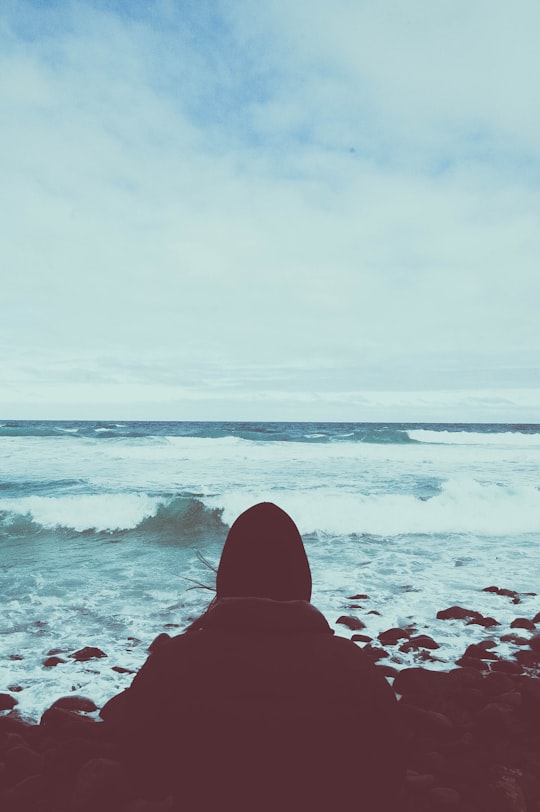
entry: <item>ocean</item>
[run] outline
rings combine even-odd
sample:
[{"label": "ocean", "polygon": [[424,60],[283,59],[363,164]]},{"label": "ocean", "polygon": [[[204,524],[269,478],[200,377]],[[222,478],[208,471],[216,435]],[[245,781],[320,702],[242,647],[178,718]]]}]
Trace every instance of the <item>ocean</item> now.
[{"label": "ocean", "polygon": [[[419,633],[431,634],[440,645],[428,667],[450,668],[468,643],[505,632],[516,615],[530,618],[540,610],[539,586],[540,566],[540,425],[432,424],[5,421],[0,423],[0,691],[12,692],[22,713],[36,720],[55,698],[74,692],[90,697],[99,705],[127,686],[146,658],[148,646],[159,633],[179,634],[212,600],[216,568],[228,528],[240,512],[258,501],[273,501],[291,514],[303,536],[313,575],[313,601],[339,635],[350,636],[350,630],[335,621],[344,613],[362,619],[371,637],[390,627],[414,624]],[[436,612],[457,603],[498,619],[497,630],[436,619]],[[85,646],[97,646],[108,656],[79,663],[69,655]],[[387,661],[399,668],[417,663],[419,654],[399,652],[397,646]],[[482,589],[494,585],[522,592],[521,604]],[[51,652],[64,661],[51,668],[42,665]],[[501,644],[498,652],[510,654],[516,646]]]}]

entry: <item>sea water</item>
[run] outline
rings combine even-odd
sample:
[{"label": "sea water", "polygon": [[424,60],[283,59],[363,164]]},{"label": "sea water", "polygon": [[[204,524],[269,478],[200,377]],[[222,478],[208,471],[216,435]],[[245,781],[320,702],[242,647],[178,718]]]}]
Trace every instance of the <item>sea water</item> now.
[{"label": "sea water", "polygon": [[[273,501],[292,515],[303,536],[313,575],[313,603],[323,611],[337,634],[351,636],[347,628],[335,622],[342,613],[361,618],[371,638],[389,627],[414,624],[419,633],[430,633],[440,645],[428,667],[450,668],[467,644],[493,634],[493,630],[435,618],[438,610],[457,603],[497,618],[499,637],[517,615],[530,618],[540,610],[540,598],[528,594],[540,589],[540,426],[304,423],[6,422],[0,424],[0,691],[11,690],[24,714],[36,719],[54,699],[74,691],[91,697],[99,705],[130,684],[153,639],[160,633],[179,634],[212,600],[216,568],[228,528],[241,511],[259,501]],[[85,646],[97,646],[108,656],[79,663],[68,655]],[[506,597],[481,591],[492,584],[523,592],[519,606]],[[414,664],[419,654],[403,654],[395,647],[390,661],[398,668]],[[52,651],[66,662],[47,668],[42,664]]]}]

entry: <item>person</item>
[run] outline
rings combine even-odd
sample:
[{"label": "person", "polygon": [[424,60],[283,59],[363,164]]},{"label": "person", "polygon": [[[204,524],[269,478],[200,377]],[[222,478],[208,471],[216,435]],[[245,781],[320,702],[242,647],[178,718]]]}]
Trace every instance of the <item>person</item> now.
[{"label": "person", "polygon": [[292,519],[275,504],[263,502],[242,513],[232,525],[223,548],[216,580],[216,596],[206,611],[185,632],[156,646],[128,689],[107,702],[100,714],[116,742],[120,760],[144,798],[173,797],[174,809],[201,812],[220,809],[242,812],[317,812],[346,809],[387,812],[396,808],[405,773],[403,747],[394,692],[366,654],[354,642],[335,635],[322,614],[311,604],[311,572],[300,533]]}]

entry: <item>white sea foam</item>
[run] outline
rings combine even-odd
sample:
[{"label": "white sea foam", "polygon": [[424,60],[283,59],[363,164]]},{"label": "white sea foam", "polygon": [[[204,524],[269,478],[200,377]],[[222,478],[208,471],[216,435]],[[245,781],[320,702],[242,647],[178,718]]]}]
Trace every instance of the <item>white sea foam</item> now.
[{"label": "white sea foam", "polygon": [[45,528],[70,528],[78,532],[93,529],[99,531],[109,531],[133,528],[146,518],[154,514],[162,500],[145,494],[123,494],[69,495],[58,497],[46,497],[34,496],[0,500],[0,510],[11,514],[28,515],[35,522]]},{"label": "white sea foam", "polygon": [[411,439],[421,443],[453,445],[496,445],[526,447],[540,447],[540,433],[522,432],[511,431],[489,432],[457,431],[443,431],[423,429],[414,429],[407,432]]},{"label": "white sea foam", "polygon": [[403,493],[369,494],[326,488],[323,495],[316,489],[307,492],[275,491],[269,496],[259,491],[234,491],[203,499],[206,505],[223,509],[223,520],[229,525],[239,513],[255,502],[269,499],[276,502],[293,516],[302,533],[325,532],[339,535],[366,534],[381,536],[399,536],[409,534],[470,534],[496,536],[519,533],[540,532],[540,492],[536,487],[524,485],[511,487],[495,484],[483,484],[469,478],[455,478],[444,483],[439,494],[426,499]]}]

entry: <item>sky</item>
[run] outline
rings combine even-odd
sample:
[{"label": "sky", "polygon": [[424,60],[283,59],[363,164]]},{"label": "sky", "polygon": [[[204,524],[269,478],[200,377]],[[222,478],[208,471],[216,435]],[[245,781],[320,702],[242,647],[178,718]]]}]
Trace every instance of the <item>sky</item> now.
[{"label": "sky", "polygon": [[540,423],[540,48],[540,3],[528,0],[266,0],[3,0],[0,11],[0,419],[420,421]]}]

